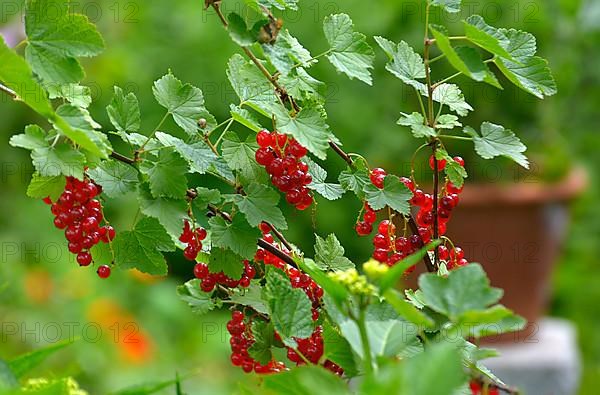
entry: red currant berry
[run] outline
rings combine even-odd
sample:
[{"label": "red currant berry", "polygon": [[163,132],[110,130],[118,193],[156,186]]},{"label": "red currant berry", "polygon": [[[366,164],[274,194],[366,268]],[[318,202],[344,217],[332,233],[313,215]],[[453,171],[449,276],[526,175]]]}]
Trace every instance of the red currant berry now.
[{"label": "red currant berry", "polygon": [[272,145],[273,141],[270,133],[266,130],[262,130],[258,132],[256,137],[256,141],[261,148],[266,148]]},{"label": "red currant berry", "polygon": [[405,177],[401,177],[400,180],[409,190],[414,191],[415,189],[415,185],[413,181],[409,178]]},{"label": "red currant berry", "polygon": [[390,240],[388,236],[383,234],[376,234],[374,238],[373,239],[373,245],[377,248],[389,249],[390,245]]},{"label": "red currant berry", "polygon": [[463,167],[465,166],[465,162],[463,158],[459,156],[456,156],[452,159],[456,162],[461,166]]},{"label": "red currant berry", "polygon": [[464,251],[459,247],[455,247],[455,249],[450,251],[450,254],[453,259],[459,260],[464,258]]},{"label": "red currant berry", "polygon": [[377,215],[375,211],[370,210],[366,210],[368,211],[365,211],[363,219],[364,219],[364,221],[370,224],[373,224],[376,220]]},{"label": "red currant berry", "polygon": [[365,236],[370,235],[373,229],[372,225],[366,222],[358,222],[355,227],[356,233],[360,236]]},{"label": "red currant berry", "polygon": [[422,206],[425,201],[425,194],[422,190],[418,189],[417,189],[415,190],[414,191],[413,196],[410,202],[412,205],[417,206]]},{"label": "red currant berry", "polygon": [[203,279],[207,278],[209,274],[209,270],[208,266],[204,263],[197,263],[194,267],[194,276],[199,279]]},{"label": "red currant berry", "polygon": [[376,248],[373,254],[373,258],[378,261],[381,262],[386,262],[386,261],[388,257],[389,250],[387,249]]},{"label": "red currant berry", "polygon": [[105,279],[109,277],[111,273],[111,269],[109,266],[105,265],[100,265],[97,270],[97,274],[101,279]]},{"label": "red currant berry", "polygon": [[82,251],[77,254],[77,261],[80,266],[88,266],[90,265],[92,261],[92,257],[90,253],[86,251]]},{"label": "red currant berry", "polygon": [[[437,170],[438,172],[443,170],[445,168],[446,164],[446,160],[444,159],[440,160],[437,160]],[[431,169],[435,171],[435,167],[436,161],[433,155],[431,155],[429,159],[429,164]]]},{"label": "red currant berry", "polygon": [[255,156],[257,163],[263,166],[268,166],[275,158],[272,151],[270,149],[266,148],[261,148],[256,151]]},{"label": "red currant berry", "polygon": [[384,221],[381,221],[378,227],[378,233],[387,235],[391,234],[394,235],[396,231],[396,227],[391,221],[387,220],[382,220]]}]

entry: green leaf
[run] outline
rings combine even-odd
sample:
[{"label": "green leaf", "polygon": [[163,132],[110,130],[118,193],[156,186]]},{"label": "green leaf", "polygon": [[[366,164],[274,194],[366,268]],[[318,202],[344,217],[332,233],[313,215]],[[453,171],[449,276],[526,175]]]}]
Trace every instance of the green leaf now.
[{"label": "green leaf", "polygon": [[351,346],[345,338],[326,320],[323,325],[324,354],[327,359],[332,361],[344,369],[344,374],[348,377],[353,377],[357,375],[358,371]]},{"label": "green leaf", "polygon": [[380,278],[378,283],[380,291],[383,293],[396,285],[401,277],[403,276],[407,269],[419,263],[429,251],[433,250],[441,242],[435,241],[430,243],[415,253],[408,256],[397,263]]},{"label": "green leaf", "polygon": [[262,295],[262,288],[258,281],[252,281],[250,287],[243,289],[237,288],[233,290],[233,294],[230,296],[230,300],[234,303],[249,307],[258,312],[266,315],[269,311],[265,301],[263,300]]},{"label": "green leaf", "polygon": [[419,286],[423,294],[424,300],[428,307],[455,320],[467,311],[476,310],[483,310],[493,304],[498,302],[502,295],[502,290],[490,287],[490,282],[482,268],[479,264],[469,264],[469,265],[450,271],[447,277],[440,277],[436,274],[424,274],[419,279]]},{"label": "green leaf", "polygon": [[249,7],[258,12],[267,15],[264,11],[262,7],[264,7],[270,10],[273,8],[280,10],[291,10],[295,11],[298,9],[297,4],[298,0],[244,0],[245,4]]},{"label": "green leaf", "polygon": [[516,63],[503,59],[498,58],[494,61],[500,70],[513,84],[531,94],[541,99],[545,96],[551,96],[557,93],[556,83],[552,75],[546,60],[536,56],[523,60],[521,64]]},{"label": "green leaf", "polygon": [[374,52],[367,42],[365,35],[354,31],[353,23],[350,17],[345,14],[328,15],[324,20],[324,32],[327,40],[332,50],[327,57],[334,67],[340,72],[344,73],[351,79],[356,78],[370,85],[372,84],[372,80],[370,69],[373,68]]},{"label": "green leaf", "polygon": [[489,52],[493,54],[510,60],[514,60],[510,53],[505,48],[509,43],[509,41],[505,34],[498,30],[486,24],[482,16],[476,15],[471,15],[464,23],[465,34],[469,41]]},{"label": "green leaf", "polygon": [[117,235],[113,243],[113,248],[115,252],[115,263],[123,269],[137,269],[145,273],[153,275],[167,275],[167,265],[162,253],[175,250],[175,245],[170,237],[158,221],[154,218],[147,217],[140,220],[132,231],[117,232]]},{"label": "green leaf", "polygon": [[482,60],[477,50],[471,47],[461,47],[453,48],[449,38],[441,32],[431,27],[432,34],[436,40],[436,44],[445,56],[451,65],[466,76],[477,81],[485,81],[491,83],[495,82],[497,87],[499,86],[497,81],[487,66]]},{"label": "green leaf", "polygon": [[240,124],[255,132],[261,131],[262,127],[259,121],[256,117],[255,114],[246,109],[240,107],[230,103],[230,113],[233,119]]},{"label": "green leaf", "polygon": [[60,85],[50,83],[45,86],[48,92],[50,99],[54,99],[61,98],[66,100],[74,106],[87,109],[92,102],[91,91],[89,87],[73,83]]},{"label": "green leaf", "polygon": [[244,195],[237,194],[230,197],[235,203],[240,211],[245,215],[248,222],[251,226],[256,227],[262,222],[265,221],[280,229],[287,229],[287,223],[283,214],[277,205],[279,201],[280,197],[278,193],[268,186],[256,183],[251,183],[243,190],[247,193]]},{"label": "green leaf", "polygon": [[468,311],[462,314],[458,321],[458,325],[461,329],[461,333],[465,334],[465,337],[473,337],[477,338],[520,330],[524,328],[526,324],[526,320],[514,314],[512,311],[501,305],[496,305],[485,310],[473,311]]},{"label": "green leaf", "polygon": [[282,76],[288,76],[294,67],[301,67],[308,68],[317,62],[312,56],[308,50],[304,48],[298,40],[290,34],[288,30],[282,30],[279,34],[275,43],[262,44],[262,48],[265,56],[274,67],[280,72]]},{"label": "green leaf", "polygon": [[273,359],[272,347],[275,340],[275,334],[273,324],[270,322],[259,320],[253,320],[251,329],[254,338],[254,342],[247,351],[249,355],[263,365],[265,365]]},{"label": "green leaf", "polygon": [[248,62],[240,55],[236,54],[229,59],[227,72],[228,78],[241,103],[248,105],[266,117],[271,118],[273,106],[279,104],[273,88],[269,82],[255,65]]},{"label": "green leaf", "polygon": [[160,149],[157,160],[149,159],[145,159],[139,166],[140,172],[148,177],[151,191],[154,197],[167,196],[165,197],[181,198],[185,196],[187,189],[187,185],[186,174],[188,170],[188,163],[174,150],[170,148]]},{"label": "green leaf", "polygon": [[243,47],[249,46],[256,42],[258,37],[258,30],[250,31],[243,17],[236,13],[233,12],[227,15],[228,25],[227,29],[232,40],[237,44]]},{"label": "green leaf", "polygon": [[444,114],[439,116],[436,122],[436,128],[441,129],[446,129],[450,130],[463,125],[459,122],[457,116],[450,114]]},{"label": "green leaf", "polygon": [[344,190],[340,185],[326,182],[327,174],[326,170],[324,169],[311,159],[307,157],[304,160],[309,167],[309,173],[312,177],[312,181],[307,187],[315,191],[328,200],[336,200],[342,197]]},{"label": "green leaf", "polygon": [[446,165],[444,169],[445,174],[452,183],[454,185],[458,187],[462,187],[464,183],[464,179],[468,177],[466,169],[457,162],[449,155],[445,149],[439,148],[436,152],[436,160],[446,160]]},{"label": "green leaf", "polygon": [[338,179],[341,185],[345,190],[354,192],[360,200],[364,199],[364,190],[365,186],[371,184],[369,177],[368,171],[363,167],[355,166],[355,168],[348,167],[347,169],[341,172]]},{"label": "green leaf", "polygon": [[365,186],[364,191],[369,205],[375,210],[380,210],[387,206],[404,215],[408,215],[410,212],[410,206],[409,201],[412,197],[412,192],[401,182],[397,176],[388,175],[384,181],[384,188],[380,189],[370,183]]},{"label": "green leaf", "polygon": [[18,389],[19,383],[13,372],[11,370],[8,364],[4,361],[0,359],[0,390]]},{"label": "green leaf", "polygon": [[106,158],[113,151],[106,135],[99,131],[95,130],[102,127],[92,119],[88,111],[85,109],[68,104],[64,104],[57,108],[56,114],[59,116],[53,120],[54,125],[59,132],[83,148],[102,158]]},{"label": "green leaf", "polygon": [[46,135],[42,128],[37,125],[30,125],[26,126],[23,134],[14,135],[10,138],[9,142],[10,146],[22,148],[29,150],[33,150],[39,148],[45,148],[49,146],[49,142],[47,140]]},{"label": "green leaf", "polygon": [[138,199],[141,212],[145,215],[151,217],[156,218],[166,230],[173,240],[177,240],[181,233],[184,219],[188,218],[187,211],[188,207],[184,199],[172,199],[163,197],[155,198],[152,195],[147,185],[143,183],[138,190]]},{"label": "green leaf", "polygon": [[246,140],[242,142],[237,134],[233,132],[227,132],[223,138],[222,149],[222,154],[224,159],[232,170],[239,171],[242,176],[245,180],[251,180],[257,182],[268,182],[268,176],[264,168],[257,164],[255,157],[255,153],[258,147],[253,136],[248,136]]},{"label": "green leaf", "polygon": [[211,273],[218,273],[222,272],[229,277],[235,280],[239,280],[242,276],[244,269],[243,258],[237,254],[228,249],[216,248],[211,249],[210,259],[208,265]]},{"label": "green leaf", "polygon": [[31,181],[27,189],[27,196],[34,198],[44,198],[49,196],[53,201],[57,201],[64,189],[66,182],[65,177],[61,176],[56,176],[48,177],[42,176],[38,173],[33,173]]},{"label": "green leaf", "polygon": [[220,192],[218,189],[210,189],[202,187],[198,187],[195,191],[196,191],[197,195],[193,202],[194,206],[201,210],[205,210],[209,204],[219,204],[222,200]]},{"label": "green leaf", "polygon": [[298,67],[295,71],[287,75],[281,77],[281,84],[287,87],[287,91],[293,98],[311,98],[316,100],[321,103],[325,98],[327,91],[327,87],[325,83],[314,78],[310,75],[303,68]]},{"label": "green leaf", "polygon": [[481,135],[469,126],[464,129],[465,133],[471,136],[475,145],[475,149],[479,156],[485,159],[491,159],[498,156],[504,156],[513,160],[525,168],[529,168],[529,163],[527,158],[523,153],[527,148],[512,131],[505,129],[504,127],[487,122],[481,124]]},{"label": "green leaf", "polygon": [[111,102],[106,109],[110,120],[113,125],[118,131],[129,132],[138,132],[141,124],[141,117],[138,99],[132,91],[126,95],[120,87],[114,86],[114,95]]},{"label": "green leaf", "polygon": [[324,289],[326,295],[328,295],[339,307],[348,299],[349,295],[348,289],[343,285],[335,281],[322,271],[314,261],[308,258],[301,259],[297,257],[296,261],[301,270],[305,272],[320,286]]},{"label": "green leaf", "polygon": [[433,137],[437,135],[436,131],[432,128],[430,126],[426,125],[426,121],[422,114],[414,111],[411,115],[403,113],[402,112],[402,116],[397,122],[398,125],[410,127],[412,131],[413,136],[417,138],[428,137]]},{"label": "green leaf", "polygon": [[430,5],[441,7],[445,10],[450,13],[456,13],[460,12],[461,0],[432,0]]},{"label": "green leaf", "polygon": [[240,215],[234,217],[232,223],[227,223],[222,217],[214,217],[209,220],[211,231],[211,239],[214,246],[231,249],[234,252],[246,259],[253,259],[255,253],[257,248],[256,243],[260,236],[260,232],[256,229],[251,227]]},{"label": "green leaf", "polygon": [[19,356],[12,360],[8,363],[11,370],[17,378],[21,378],[45,361],[48,357],[73,343],[73,340],[63,340],[50,345]]},{"label": "green leaf", "polygon": [[195,135],[198,129],[198,121],[206,111],[204,104],[204,98],[201,90],[189,84],[183,84],[170,72],[155,82],[153,88],[153,93],[158,103],[167,109],[168,113],[172,115],[174,120],[184,131],[190,135]]},{"label": "green leaf", "polygon": [[390,60],[386,65],[386,69],[405,83],[420,90],[425,85],[417,80],[422,79],[426,77],[425,70],[425,66],[423,60],[420,55],[415,52],[406,42],[402,41],[397,44],[383,37],[377,36],[374,38],[387,55]]},{"label": "green leaf", "polygon": [[31,155],[34,167],[39,174],[43,176],[57,176],[62,175],[75,177],[81,180],[83,179],[83,169],[85,165],[85,156],[80,152],[74,149],[71,145],[61,143],[53,147],[37,148],[32,151]]},{"label": "green leaf", "polygon": [[504,44],[504,48],[511,54],[514,59],[520,62],[523,62],[534,56],[537,50],[536,38],[530,33],[514,29],[498,29],[501,33],[505,35],[508,40],[508,44]]},{"label": "green leaf", "polygon": [[0,67],[0,79],[5,85],[16,93],[17,99],[22,101],[36,112],[45,117],[50,119],[54,117],[54,112],[46,93],[33,77],[32,72],[26,61],[6,45],[4,38],[0,35],[0,63],[3,67]]},{"label": "green leaf", "polygon": [[396,311],[400,316],[418,326],[425,328],[434,328],[435,323],[424,313],[409,302],[405,300],[403,296],[395,289],[388,289],[384,294],[385,299]]},{"label": "green leaf", "polygon": [[25,57],[35,73],[44,81],[62,84],[77,82],[83,78],[84,73],[75,57],[88,57],[98,55],[104,48],[104,41],[94,25],[90,23],[86,16],[72,13],[67,10],[67,3],[48,0],[33,0],[26,3],[25,28],[28,39],[28,44],[25,50]]},{"label": "green leaf", "polygon": [[316,235],[315,254],[315,262],[322,271],[342,271],[356,267],[349,259],[344,256],[345,250],[334,234],[329,234],[325,240],[318,235]]},{"label": "green leaf", "polygon": [[268,270],[266,277],[266,284],[263,293],[265,300],[267,301],[270,312],[270,317],[275,329],[281,337],[284,344],[295,347],[295,342],[294,338],[304,339],[310,337],[313,331],[313,324],[311,316],[312,303],[302,289],[292,288],[290,281],[279,269]]},{"label": "green leaf", "polygon": [[[443,105],[447,105],[451,110],[462,116],[467,116],[469,111],[473,111],[473,108],[466,102],[463,94],[457,85],[444,83],[436,87],[433,93],[433,100]],[[428,95],[426,87],[421,92],[424,96]]]},{"label": "green leaf", "polygon": [[327,124],[321,113],[317,108],[311,107],[304,107],[294,118],[289,114],[285,108],[282,107],[275,115],[276,117],[278,130],[282,133],[292,135],[298,142],[309,150],[314,155],[320,159],[325,159],[327,150],[329,146],[328,143],[331,137],[331,133]]},{"label": "green leaf", "polygon": [[138,175],[137,171],[134,167],[115,160],[107,160],[100,163],[100,164],[97,168],[88,170],[87,174],[97,183],[103,187],[102,192],[111,198],[116,198],[124,195],[127,193],[135,191],[138,180]]},{"label": "green leaf", "polygon": [[320,394],[343,395],[350,395],[347,384],[338,376],[325,369],[313,365],[309,366],[304,366],[281,373],[272,375],[265,375],[263,379],[265,388],[277,394],[296,395],[309,395]]},{"label": "green leaf", "polygon": [[156,132],[155,136],[160,143],[165,147],[171,147],[176,150],[179,155],[189,163],[191,171],[196,173],[203,174],[211,170],[213,165],[218,158],[214,153],[204,142],[200,141],[189,144],[182,140],[169,134],[161,132]]},{"label": "green leaf", "polygon": [[196,279],[193,279],[177,287],[177,294],[181,300],[187,303],[191,308],[193,313],[201,315],[207,314],[207,313],[215,308],[215,302],[211,299],[210,294],[202,292],[200,286],[200,280]]}]

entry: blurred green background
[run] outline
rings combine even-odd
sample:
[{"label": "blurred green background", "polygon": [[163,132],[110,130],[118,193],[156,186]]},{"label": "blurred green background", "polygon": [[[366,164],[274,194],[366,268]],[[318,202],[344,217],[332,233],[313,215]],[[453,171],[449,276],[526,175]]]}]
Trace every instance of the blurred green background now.
[{"label": "blurred green background", "polygon": [[[67,250],[61,232],[54,230],[47,205],[24,196],[32,169],[26,152],[8,146],[8,137],[21,131],[26,124],[39,121],[27,108],[0,96],[0,224],[0,357],[6,358],[70,335],[69,328],[84,339],[50,360],[43,370],[58,376],[73,374],[90,393],[106,393],[138,382],[173,378],[176,374],[195,373],[184,386],[194,394],[231,393],[242,374],[230,367],[224,315],[216,313],[202,318],[194,317],[175,295],[175,286],[191,276],[191,265],[176,255],[167,257],[175,275],[168,279],[151,279],[135,273],[119,273],[102,282],[92,271],[78,268]],[[508,85],[504,92],[463,79],[456,79],[477,112],[464,121],[474,126],[486,119],[513,129],[529,146],[535,181],[557,183],[576,165],[587,167],[591,184],[587,194],[573,203],[573,220],[555,277],[552,314],[575,321],[585,362],[581,394],[596,394],[600,384],[600,319],[598,308],[600,275],[596,257],[600,233],[599,184],[600,157],[596,153],[600,140],[597,114],[600,103],[600,2],[593,0],[521,0],[469,1],[468,11],[482,14],[491,25],[527,30],[537,35],[539,54],[549,59],[560,93],[542,102]],[[220,119],[228,118],[227,111],[235,96],[224,75],[227,61],[236,49],[212,12],[204,12],[200,0],[182,0],[175,2],[130,0],[84,1],[73,1],[73,10],[87,14],[105,36],[108,49],[100,57],[86,61],[87,83],[95,94],[91,112],[102,125],[109,125],[104,108],[110,101],[114,84],[136,93],[141,102],[143,127],[151,130],[164,113],[152,97],[151,84],[170,68],[176,76],[203,89],[208,108]],[[313,68],[313,75],[329,84],[327,107],[331,126],[349,151],[360,152],[373,164],[404,174],[415,145],[407,131],[395,125],[400,111],[415,111],[414,95],[384,69],[385,57],[378,51],[373,88],[339,75],[323,60]],[[420,1],[301,0],[301,12],[284,14],[285,26],[315,55],[326,48],[321,28],[322,18],[333,12],[347,12],[359,30],[369,36],[381,35],[396,41],[403,39],[418,48],[422,39],[422,7]],[[355,216],[342,214],[357,211],[357,203],[350,198],[334,203],[320,202],[316,214],[289,212],[293,225],[288,237],[310,253],[314,223],[323,235],[334,231],[346,247],[348,255],[359,263],[369,256],[370,241],[357,239],[353,231]],[[490,177],[489,167],[473,157],[472,148],[458,145],[448,147],[466,158],[471,182],[512,182],[526,175],[501,160]],[[14,45],[22,39],[22,1],[1,0],[0,9],[0,32]],[[136,208],[134,199],[107,203],[107,214],[118,228],[130,226]],[[435,12],[431,21],[459,28],[458,17]],[[344,167],[336,157],[326,163],[333,175]],[[240,11],[242,6],[233,0],[225,0],[224,11]],[[439,61],[434,77],[443,78],[451,71]]]}]

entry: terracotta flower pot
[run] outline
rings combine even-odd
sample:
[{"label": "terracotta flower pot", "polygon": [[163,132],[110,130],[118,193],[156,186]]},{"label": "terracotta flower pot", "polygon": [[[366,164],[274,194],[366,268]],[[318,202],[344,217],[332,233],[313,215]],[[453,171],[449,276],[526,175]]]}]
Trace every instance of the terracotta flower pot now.
[{"label": "terracotta flower pot", "polygon": [[[545,312],[549,301],[551,275],[564,239],[569,220],[569,202],[583,191],[587,184],[586,171],[577,167],[562,182],[555,184],[533,183],[519,183],[507,185],[489,184],[467,184],[460,198],[460,203],[453,213],[448,229],[447,235],[465,251],[465,257],[471,262],[480,262],[487,272],[493,286],[504,289],[504,296],[501,303],[527,319],[528,327],[522,332],[491,339],[487,341],[535,341],[536,322]],[[413,287],[416,282],[416,275],[411,275],[407,282]]]}]

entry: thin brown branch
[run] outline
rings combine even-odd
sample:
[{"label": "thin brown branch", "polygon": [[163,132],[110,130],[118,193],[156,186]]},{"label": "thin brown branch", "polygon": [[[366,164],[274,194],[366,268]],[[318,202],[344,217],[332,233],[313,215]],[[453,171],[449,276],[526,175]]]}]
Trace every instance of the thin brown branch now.
[{"label": "thin brown branch", "polygon": [[17,93],[8,87],[2,84],[0,84],[0,91],[1,91],[7,94],[13,98],[13,99],[17,99],[18,97]]},{"label": "thin brown branch", "polygon": [[113,151],[110,155],[112,158],[127,164],[132,165],[136,163],[135,159],[130,158],[118,153]]},{"label": "thin brown branch", "polygon": [[329,141],[329,145],[335,153],[339,155],[349,166],[353,167],[354,165],[352,160],[350,156],[340,148],[337,144],[332,141]]},{"label": "thin brown branch", "polygon": [[[408,222],[412,232],[414,235],[418,235],[421,240],[421,241],[424,246],[424,243],[419,232],[417,223],[416,222],[412,215],[408,215]],[[429,254],[425,254],[424,259],[425,264],[428,271],[429,272],[436,272],[436,268],[434,264],[431,260]]]},{"label": "thin brown branch", "polygon": [[258,239],[257,245],[265,250],[270,253],[276,256],[284,262],[289,265],[293,267],[298,268],[298,266],[292,257],[288,255],[282,251],[272,244],[268,242],[263,239]]},{"label": "thin brown branch", "polygon": [[271,224],[267,222],[265,222],[275,237],[280,240],[280,241],[289,251],[293,251],[293,248],[291,244],[287,241],[282,233]]},{"label": "thin brown branch", "polygon": [[[432,152],[434,163],[434,174],[433,197],[433,207],[432,211],[434,219],[433,237],[436,241],[439,237],[439,231],[438,204],[439,182],[439,173],[438,169],[439,165],[439,162],[436,157],[437,143],[435,141],[432,147]],[[436,247],[434,251],[434,261],[435,267],[439,267],[439,249]]]}]

